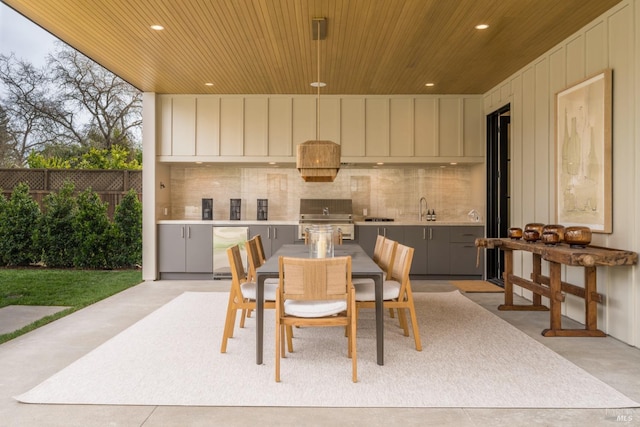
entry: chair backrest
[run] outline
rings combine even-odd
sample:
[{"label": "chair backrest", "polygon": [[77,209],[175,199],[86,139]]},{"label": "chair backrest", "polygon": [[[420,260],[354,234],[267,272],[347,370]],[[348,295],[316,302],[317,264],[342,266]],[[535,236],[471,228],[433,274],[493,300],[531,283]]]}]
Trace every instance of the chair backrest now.
[{"label": "chair backrest", "polygon": [[247,282],[247,275],[244,268],[242,257],[240,252],[239,245],[235,245],[227,248],[227,253],[232,276],[232,291],[236,291],[241,293],[240,288],[240,284]]},{"label": "chair backrest", "polygon": [[383,246],[381,255],[379,263],[380,268],[385,272],[387,277],[391,277],[391,274],[395,259],[396,251],[398,244],[396,241],[389,239],[385,238],[383,242]]},{"label": "chair backrest", "polygon": [[261,262],[263,265],[266,260],[263,243],[262,244],[261,234],[256,234],[253,239],[255,239],[256,245]]},{"label": "chair backrest", "polygon": [[384,245],[385,237],[384,235],[378,235],[376,241],[374,248],[373,256],[372,258],[376,264],[379,264],[381,259]]},{"label": "chair backrest", "polygon": [[259,246],[257,241],[254,236],[254,238],[248,240],[246,246],[247,250],[248,272],[247,276],[247,280],[251,282],[255,282],[257,277],[256,272],[257,268],[264,264],[264,261],[261,257],[259,251]]},{"label": "chair backrest", "polygon": [[328,258],[297,258],[280,256],[279,260],[280,286],[285,299],[302,300],[332,300],[347,299],[348,293],[351,286],[351,256]]},{"label": "chair backrest", "polygon": [[392,280],[399,282],[401,284],[400,297],[403,298],[406,288],[410,286],[410,280],[409,276],[414,252],[414,248],[401,244],[397,244],[395,256],[390,276]]}]

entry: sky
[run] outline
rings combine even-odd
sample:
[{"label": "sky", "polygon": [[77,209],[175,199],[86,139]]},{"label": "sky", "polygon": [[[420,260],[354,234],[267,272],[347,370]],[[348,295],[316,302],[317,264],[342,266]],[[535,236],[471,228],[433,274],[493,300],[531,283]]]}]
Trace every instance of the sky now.
[{"label": "sky", "polygon": [[29,61],[35,66],[39,67],[45,65],[47,55],[55,49],[54,42],[58,39],[49,33],[11,9],[3,3],[0,3],[0,53],[8,55],[12,52],[19,58]]}]

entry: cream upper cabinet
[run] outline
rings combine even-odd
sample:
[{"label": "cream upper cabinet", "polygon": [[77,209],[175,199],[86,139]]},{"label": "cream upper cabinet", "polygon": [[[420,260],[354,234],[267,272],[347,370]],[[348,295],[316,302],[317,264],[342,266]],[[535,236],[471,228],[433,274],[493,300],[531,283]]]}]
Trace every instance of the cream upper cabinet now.
[{"label": "cream upper cabinet", "polygon": [[368,98],[365,103],[365,155],[368,157],[389,157],[389,98]]},{"label": "cream upper cabinet", "polygon": [[341,145],[341,154],[345,162],[366,163],[385,161],[404,163],[451,161],[478,162],[484,159],[484,131],[483,100],[481,96],[421,95],[389,96],[375,96],[327,95],[319,98],[309,95],[159,95],[157,105],[157,151],[160,161],[224,161],[230,157],[235,161],[258,162],[274,161],[294,163],[297,144],[316,138],[333,141]]},{"label": "cream upper cabinet", "polygon": [[365,157],[365,98],[343,98],[341,101],[341,136],[340,140],[341,146],[341,155],[353,157]]},{"label": "cream upper cabinet", "polygon": [[410,157],[414,155],[414,102],[413,98],[393,98],[390,100],[389,131],[390,144],[389,153],[391,157]]},{"label": "cream upper cabinet", "polygon": [[294,155],[292,139],[292,97],[270,97],[268,101],[268,156],[290,156]]}]

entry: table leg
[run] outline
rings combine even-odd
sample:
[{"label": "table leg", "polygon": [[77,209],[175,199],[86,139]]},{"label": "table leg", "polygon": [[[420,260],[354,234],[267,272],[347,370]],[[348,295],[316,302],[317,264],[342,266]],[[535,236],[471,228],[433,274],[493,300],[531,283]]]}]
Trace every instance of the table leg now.
[{"label": "table leg", "polygon": [[561,318],[561,300],[562,302],[561,293],[561,264],[554,262],[549,262],[550,274],[550,294],[551,292],[550,301],[550,329],[555,330],[562,329]]},{"label": "table leg", "polygon": [[504,260],[505,264],[503,273],[504,293],[504,304],[498,307],[499,310],[503,310],[507,307],[513,307],[513,285],[509,277],[513,274],[513,250],[504,250]]},{"label": "table leg", "polygon": [[384,365],[384,312],[383,289],[383,283],[382,274],[374,276],[375,290],[375,300],[376,322],[376,333],[377,355],[377,365]]},{"label": "table leg", "polygon": [[266,278],[265,275],[257,274],[256,280],[257,284],[256,297],[257,298],[256,303],[256,364],[261,365],[263,362],[263,341],[264,307],[264,283]]},{"label": "table leg", "polygon": [[597,293],[596,278],[596,269],[595,265],[590,267],[585,267],[585,321],[586,329],[590,331],[597,331],[597,301],[592,297]]},{"label": "table leg", "polygon": [[[539,277],[540,277],[542,273],[541,262],[541,256],[538,254],[533,254],[533,265],[532,280],[536,283],[540,283]],[[535,293],[533,293],[532,301],[534,306],[542,306],[542,295]]]}]

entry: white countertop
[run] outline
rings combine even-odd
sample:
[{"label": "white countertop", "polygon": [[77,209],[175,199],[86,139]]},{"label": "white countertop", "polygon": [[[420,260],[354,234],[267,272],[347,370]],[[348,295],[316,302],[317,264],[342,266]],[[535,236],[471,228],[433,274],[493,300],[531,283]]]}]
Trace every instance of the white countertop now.
[{"label": "white countertop", "polygon": [[[253,220],[158,220],[156,224],[189,224],[194,225],[199,224],[215,226],[237,226],[260,225],[299,225],[298,220],[269,220],[265,221]],[[479,226],[484,227],[484,222],[456,221],[408,221],[404,220],[400,221],[391,221],[387,222],[381,221],[371,221],[355,220],[354,224],[360,226],[374,226],[378,227],[387,226],[425,226],[429,227],[436,226]]]}]

